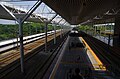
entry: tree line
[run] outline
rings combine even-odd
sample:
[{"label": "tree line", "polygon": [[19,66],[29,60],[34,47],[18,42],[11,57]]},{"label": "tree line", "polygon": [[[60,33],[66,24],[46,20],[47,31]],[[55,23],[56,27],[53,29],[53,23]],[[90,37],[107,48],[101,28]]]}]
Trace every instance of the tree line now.
[{"label": "tree line", "polygon": [[[13,38],[17,38],[19,33],[19,25],[18,24],[10,25],[6,25],[0,24],[0,41],[5,40],[12,39]],[[23,26],[23,36],[27,36],[36,34],[41,33],[45,32],[44,31],[44,25],[45,27],[44,23],[24,23]],[[54,28],[51,23],[50,25],[49,23],[48,27],[48,31],[50,31],[54,29]],[[56,29],[60,29],[60,26],[57,26]]]}]

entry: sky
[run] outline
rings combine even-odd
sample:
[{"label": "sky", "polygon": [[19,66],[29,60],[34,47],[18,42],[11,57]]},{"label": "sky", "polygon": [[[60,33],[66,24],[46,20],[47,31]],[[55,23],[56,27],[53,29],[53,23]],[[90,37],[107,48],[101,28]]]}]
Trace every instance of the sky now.
[{"label": "sky", "polygon": [[14,20],[8,20],[0,19],[0,24],[15,24],[18,23]]},{"label": "sky", "polygon": [[[42,15],[41,16],[46,18],[46,17],[50,19],[51,18],[56,14],[40,14],[43,12],[44,13],[48,13],[52,11],[52,13],[56,13],[53,11],[43,3],[36,9],[35,13]],[[28,10],[35,4],[35,1],[22,1],[20,2],[7,2],[11,5],[9,6],[13,6],[11,7],[17,6],[19,8],[25,9]],[[6,20],[0,19],[0,24],[15,24],[15,21]],[[44,8],[44,9],[43,10],[43,8]]]},{"label": "sky", "polygon": [[[0,24],[15,24],[16,23],[15,20],[12,20],[0,19]],[[24,5],[28,3],[28,2],[24,2],[25,3],[21,2],[9,2],[7,3],[18,5]],[[34,2],[29,2],[29,4],[32,5],[33,5]],[[4,1],[6,1],[4,0],[2,0]],[[6,0],[7,1],[9,0]]]}]

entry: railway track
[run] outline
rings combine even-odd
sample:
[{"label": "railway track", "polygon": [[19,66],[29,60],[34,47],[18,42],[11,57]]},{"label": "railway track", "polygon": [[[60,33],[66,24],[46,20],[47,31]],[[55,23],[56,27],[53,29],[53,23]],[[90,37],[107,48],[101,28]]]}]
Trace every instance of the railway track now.
[{"label": "railway track", "polygon": [[[0,54],[1,54],[15,48],[19,46],[19,38],[17,42],[17,37],[16,39],[12,39],[5,41],[0,42]],[[45,37],[45,33],[39,33],[41,34],[37,34],[29,36],[24,37],[23,40],[24,41],[23,44],[25,45],[30,43],[36,41]],[[50,35],[53,35],[53,31],[49,31],[48,33],[48,37]],[[59,32],[61,30],[56,30],[56,32]]]},{"label": "railway track", "polygon": [[[20,58],[20,53],[18,49],[15,48],[7,52],[5,52],[2,54],[0,54],[0,69],[3,69],[1,68],[9,64],[19,58]],[[25,45],[24,48],[25,53],[23,54],[26,55],[27,54],[38,47],[44,44],[44,39],[46,38],[42,38],[37,41],[33,42],[32,42],[28,44]],[[53,39],[53,35],[49,35],[48,37],[48,41],[52,40]],[[60,34],[58,31],[57,36]]]},{"label": "railway track", "polygon": [[[16,61],[12,63],[8,66],[5,67],[7,68],[5,68],[0,72],[2,76],[0,78],[6,77],[4,76],[8,75],[9,76],[8,73],[17,69],[20,67],[20,64],[16,64],[20,61],[18,60],[16,60]],[[33,57],[38,55],[36,54],[39,53],[39,52],[44,50],[44,45],[42,45],[38,48],[37,48],[31,52],[35,52],[36,53],[32,53],[32,56],[30,53],[26,55],[25,56],[25,62],[32,61],[31,58],[35,58]],[[40,60],[44,60],[46,61],[42,62],[44,61],[41,61],[41,64],[47,62],[49,59],[50,61],[51,56],[56,56],[54,55],[56,54],[52,53],[46,58],[48,59],[46,59],[43,57],[40,58],[44,58]],[[50,46],[48,46],[50,52],[51,51],[53,51],[53,49],[51,50],[51,45],[53,45],[53,42],[49,41],[50,43],[49,44]],[[30,71],[26,71],[29,72],[29,76],[31,72],[33,75],[34,68],[33,71],[32,69],[30,73]],[[31,79],[27,77],[30,77],[26,75],[25,78]],[[59,33],[57,36],[58,36],[57,39],[59,37]],[[40,65],[38,67],[42,67]],[[58,47],[60,44],[59,42]],[[56,47],[58,46],[53,46]],[[44,67],[43,64],[42,66]],[[55,57],[51,57],[53,58]],[[59,39],[59,41],[60,41],[60,40]],[[38,51],[38,49],[39,49],[39,50]],[[29,67],[29,66],[28,65],[28,67]],[[40,68],[40,69],[41,69],[42,68]],[[10,77],[8,77],[8,78],[9,78]],[[5,79],[6,78],[4,78],[4,79]]]},{"label": "railway track", "polygon": [[[114,50],[109,46],[108,48],[108,45],[100,41],[95,39],[96,38],[92,38],[92,40],[90,37],[91,41],[94,45],[95,45],[101,50],[102,50],[103,53],[101,54],[105,54],[103,55],[109,57],[109,60],[114,61],[115,63],[119,61],[118,59],[120,59],[120,55],[117,53],[115,52],[118,52]],[[111,58],[115,58],[113,59],[111,60]]]},{"label": "railway track", "polygon": [[97,39],[92,37],[92,36],[87,35],[87,37],[84,37],[84,38],[91,47],[95,52],[100,59],[101,61],[102,59],[102,61],[106,67],[109,71],[115,72],[115,75],[117,71],[117,76],[120,71],[119,67],[120,67],[119,61],[120,57],[119,52],[118,54],[118,49],[117,51],[111,47],[109,46],[108,48],[108,45],[104,43],[99,40],[97,40]]}]

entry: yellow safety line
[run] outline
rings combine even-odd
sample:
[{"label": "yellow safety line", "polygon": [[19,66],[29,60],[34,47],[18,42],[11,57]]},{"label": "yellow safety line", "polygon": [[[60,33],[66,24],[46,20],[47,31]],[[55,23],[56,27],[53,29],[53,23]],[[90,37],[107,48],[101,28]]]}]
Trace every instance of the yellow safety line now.
[{"label": "yellow safety line", "polygon": [[[86,46],[89,50],[90,52],[93,56],[97,62],[98,64],[98,66],[105,66],[103,64],[93,51],[90,47],[82,37],[79,38],[82,39],[82,40]],[[106,70],[106,67],[102,67],[104,68],[100,70]],[[96,69],[95,68],[95,70],[96,70]]]}]

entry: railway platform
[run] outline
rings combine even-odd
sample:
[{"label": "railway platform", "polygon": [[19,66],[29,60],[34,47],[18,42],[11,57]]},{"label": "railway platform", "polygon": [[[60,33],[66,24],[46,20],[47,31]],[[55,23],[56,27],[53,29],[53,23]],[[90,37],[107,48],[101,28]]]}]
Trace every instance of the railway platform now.
[{"label": "railway platform", "polygon": [[[69,77],[72,75],[70,74],[75,75],[75,69],[80,69],[80,73],[84,79],[116,79],[111,72],[107,71],[106,68],[107,67],[104,67],[102,62],[95,56],[94,52],[91,52],[92,49],[89,47],[84,43],[86,41],[81,37],[68,37],[68,38],[64,44],[64,46],[62,50],[60,55],[59,56],[57,61],[55,62],[57,63],[52,63],[55,65],[51,65],[51,66],[45,75],[43,79],[73,79]],[[77,45],[79,44],[84,44],[82,45]],[[73,43],[73,45],[70,44]],[[74,40],[74,44],[73,42]]]}]

